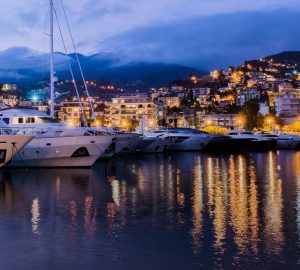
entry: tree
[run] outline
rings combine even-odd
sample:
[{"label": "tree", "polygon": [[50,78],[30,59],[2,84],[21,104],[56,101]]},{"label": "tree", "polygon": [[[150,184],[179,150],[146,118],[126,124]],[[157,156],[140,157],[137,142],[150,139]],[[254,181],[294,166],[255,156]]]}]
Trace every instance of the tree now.
[{"label": "tree", "polygon": [[270,114],[264,116],[260,116],[258,119],[257,127],[258,127],[264,131],[270,132],[274,127],[281,127],[283,124],[282,120],[279,118],[274,114],[270,113]]},{"label": "tree", "polygon": [[252,130],[256,127],[258,126],[258,121],[260,117],[259,110],[260,108],[258,102],[254,101],[255,100],[251,100],[247,102],[246,102],[242,109],[239,113],[239,117],[243,119],[244,119],[244,121],[243,126],[248,130]]}]

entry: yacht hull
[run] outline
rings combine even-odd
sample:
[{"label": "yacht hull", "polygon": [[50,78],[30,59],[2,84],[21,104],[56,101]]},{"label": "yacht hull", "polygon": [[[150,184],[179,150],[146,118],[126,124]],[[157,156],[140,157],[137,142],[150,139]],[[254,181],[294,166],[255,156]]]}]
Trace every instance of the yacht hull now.
[{"label": "yacht hull", "polygon": [[300,149],[300,141],[292,140],[280,140],[280,138],[277,142],[277,149]]},{"label": "yacht hull", "polygon": [[0,167],[4,166],[5,164],[11,160],[13,156],[17,155],[20,151],[32,138],[32,136],[20,135],[1,135],[0,138]]},{"label": "yacht hull", "polygon": [[135,153],[138,145],[142,140],[142,138],[140,135],[136,134],[118,134],[114,140],[114,141],[111,147],[111,151],[115,154],[119,155],[126,154],[131,154]]},{"label": "yacht hull", "polygon": [[146,153],[162,153],[168,150],[173,144],[172,140],[163,138],[150,138],[144,137],[142,141],[137,145],[137,152]]},{"label": "yacht hull", "polygon": [[192,136],[188,138],[183,140],[179,136],[178,138],[174,138],[174,142],[170,149],[174,151],[199,151],[203,150],[206,146],[211,140],[211,137],[196,136]]},{"label": "yacht hull", "polygon": [[20,155],[14,157],[9,165],[10,166],[42,167],[91,167],[105,151],[112,142],[113,136],[106,135],[108,136],[87,136],[65,137],[41,138],[35,138],[20,151]]},{"label": "yacht hull", "polygon": [[252,139],[237,139],[226,136],[213,136],[211,140],[206,146],[203,151],[212,152],[238,152],[242,151],[247,148],[248,145],[251,140]]}]

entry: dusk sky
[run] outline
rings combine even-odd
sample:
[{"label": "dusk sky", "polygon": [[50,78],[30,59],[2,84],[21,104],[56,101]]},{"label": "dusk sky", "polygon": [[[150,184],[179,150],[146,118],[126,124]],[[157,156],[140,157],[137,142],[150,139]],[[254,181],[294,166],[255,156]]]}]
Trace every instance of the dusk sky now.
[{"label": "dusk sky", "polygon": [[[191,66],[206,70],[239,64],[245,60],[261,57],[286,50],[300,50],[300,0],[190,0],[86,0],[77,1],[71,0],[63,0],[67,8],[71,26],[78,46],[78,51],[85,54],[108,53],[129,61],[139,60],[148,61],[177,63]],[[0,51],[13,46],[23,46],[39,51],[47,50],[46,36],[43,34],[48,5],[47,0],[0,0],[1,8],[1,36]],[[56,46],[56,51],[62,51],[61,43],[58,39]],[[60,15],[60,0],[54,0]]]}]

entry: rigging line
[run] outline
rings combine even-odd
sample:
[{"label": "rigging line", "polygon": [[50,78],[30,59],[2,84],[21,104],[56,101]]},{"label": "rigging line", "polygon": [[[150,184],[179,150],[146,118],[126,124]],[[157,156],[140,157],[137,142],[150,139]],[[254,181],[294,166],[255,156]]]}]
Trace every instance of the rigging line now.
[{"label": "rigging line", "polygon": [[58,26],[59,31],[63,46],[64,47],[65,55],[70,71],[74,87],[76,91],[77,96],[82,113],[82,118],[83,122],[87,125],[87,122],[84,111],[80,98],[78,89],[77,84],[76,84],[74,75],[72,67],[68,56],[68,52],[66,46],[62,32],[62,31],[57,14],[56,10],[53,4],[53,8],[56,19]]},{"label": "rigging line", "polygon": [[84,74],[82,68],[82,66],[79,59],[76,46],[74,40],[74,39],[70,26],[68,18],[66,12],[65,7],[62,0],[60,0],[60,1],[64,15],[66,22],[67,26],[70,36],[73,46],[74,52],[76,56],[76,58],[81,75],[84,85],[86,93],[88,97],[88,101],[90,106],[92,115],[91,115],[92,120],[96,120],[95,119],[94,109],[91,101],[89,91],[86,82]]}]

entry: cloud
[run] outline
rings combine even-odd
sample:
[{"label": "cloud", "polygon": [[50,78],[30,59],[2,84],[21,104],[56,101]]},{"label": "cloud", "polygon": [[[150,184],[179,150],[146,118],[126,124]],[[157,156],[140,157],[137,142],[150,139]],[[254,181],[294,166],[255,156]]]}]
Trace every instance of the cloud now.
[{"label": "cloud", "polygon": [[[206,69],[229,64],[239,63],[247,57],[253,58],[282,50],[297,49],[299,45],[296,26],[299,22],[298,18],[300,7],[300,0],[254,0],[250,1],[240,0],[132,0],[128,1],[118,0],[83,0],[74,2],[74,0],[62,0],[65,4],[74,36],[80,52],[87,54],[102,52],[116,53],[122,57],[126,56],[130,59],[155,60],[174,62],[202,67]],[[47,51],[48,44],[47,29],[47,14],[49,6],[47,0],[0,0],[2,9],[0,20],[1,27],[0,32],[1,39],[0,50],[15,46],[29,47],[42,52]],[[60,0],[53,0],[65,31],[67,26],[62,22],[62,12],[60,8]],[[56,30],[55,46],[56,50],[63,51],[60,39]],[[72,52],[70,41],[66,44]]]},{"label": "cloud", "polygon": [[132,59],[141,60],[171,62],[176,62],[181,64],[192,65],[204,69],[209,69],[221,67],[232,64],[238,64],[247,59],[259,58],[260,57],[286,50],[300,50],[300,36],[296,34],[300,23],[299,12],[282,9],[277,9],[268,12],[256,11],[196,17],[191,18],[177,22],[138,28],[116,36],[106,40],[104,46],[101,40],[98,47],[102,46],[120,54],[127,55]]}]

